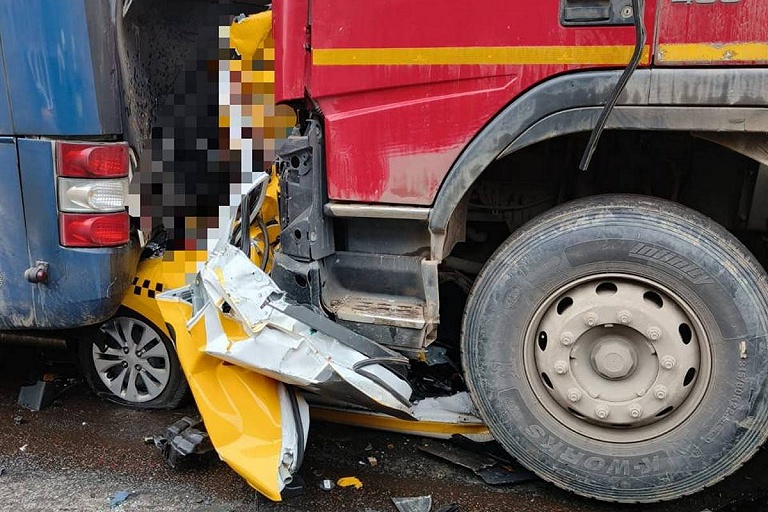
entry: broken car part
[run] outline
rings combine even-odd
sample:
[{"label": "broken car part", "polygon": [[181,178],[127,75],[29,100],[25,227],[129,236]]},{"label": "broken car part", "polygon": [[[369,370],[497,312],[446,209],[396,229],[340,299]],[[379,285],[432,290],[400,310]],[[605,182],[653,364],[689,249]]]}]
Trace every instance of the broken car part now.
[{"label": "broken car part", "polygon": [[480,451],[449,445],[432,443],[419,446],[419,450],[470,470],[490,485],[504,485],[532,480],[537,478],[532,473],[524,469],[512,468],[510,464],[505,464]]},{"label": "broken car part", "polygon": [[189,288],[161,294],[158,304],[169,324],[174,326],[176,345],[181,364],[212,443],[220,457],[253,487],[272,501],[280,501],[282,492],[293,479],[293,474],[300,465],[306,445],[309,423],[309,413],[305,400],[292,389],[273,379],[239,366],[233,365],[205,353],[206,342],[205,319],[198,317],[187,328],[187,320],[193,317],[192,294]]},{"label": "broken car part", "polygon": [[411,388],[396,369],[408,363],[406,358],[332,322],[325,317],[305,307],[291,304],[271,279],[234,246],[224,243],[213,251],[196,284],[190,288],[195,311],[190,328],[203,317],[207,341],[206,353],[309,391],[405,418],[412,418],[410,398]]},{"label": "broken car part", "polygon": [[432,496],[421,496],[419,497],[392,497],[392,501],[399,512],[430,512],[432,507]]},{"label": "broken car part", "polygon": [[202,420],[185,417],[166,428],[165,435],[152,437],[153,444],[160,450],[165,461],[172,468],[176,469],[182,461],[194,456],[198,457],[211,452],[213,448],[208,435],[203,429]]},{"label": "broken car part", "polygon": [[417,421],[408,421],[385,414],[341,404],[320,396],[308,396],[312,407],[310,416],[314,419],[405,434],[411,434],[444,439],[448,439],[455,435],[461,435],[476,441],[489,441],[491,437],[487,427],[479,418],[468,393],[462,392],[449,396],[423,399],[414,403],[412,410],[413,416]]}]

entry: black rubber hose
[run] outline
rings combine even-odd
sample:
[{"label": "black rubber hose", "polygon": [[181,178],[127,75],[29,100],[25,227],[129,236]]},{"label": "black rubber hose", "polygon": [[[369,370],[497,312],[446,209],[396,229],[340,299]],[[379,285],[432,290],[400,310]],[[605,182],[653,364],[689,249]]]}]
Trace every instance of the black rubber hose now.
[{"label": "black rubber hose", "polygon": [[642,55],[646,38],[646,31],[644,21],[644,0],[632,0],[632,5],[634,16],[634,23],[636,38],[634,53],[630,62],[624,71],[606,103],[595,126],[592,131],[590,138],[580,163],[579,168],[583,171],[587,170],[595,152],[608,118],[617,103],[629,80],[639,65]]}]

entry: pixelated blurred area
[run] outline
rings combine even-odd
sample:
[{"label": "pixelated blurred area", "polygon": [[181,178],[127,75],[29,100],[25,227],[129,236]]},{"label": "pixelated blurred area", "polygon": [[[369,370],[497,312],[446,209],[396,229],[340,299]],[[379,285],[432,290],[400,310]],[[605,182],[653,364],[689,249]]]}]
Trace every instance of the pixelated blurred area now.
[{"label": "pixelated blurred area", "polygon": [[274,105],[274,41],[269,37],[265,49],[257,52],[252,59],[243,60],[230,48],[229,31],[233,18],[239,13],[252,14],[264,10],[263,6],[249,4],[250,11],[240,10],[244,5],[225,4],[220,7],[210,26],[200,27],[194,57],[186,60],[177,78],[173,92],[158,109],[148,146],[142,153],[138,172],[134,175],[131,185],[130,214],[138,218],[141,229],[146,233],[162,223],[168,231],[169,241],[165,260],[174,262],[174,269],[188,274],[188,283],[206,257],[207,251],[218,240],[240,202],[241,195],[250,187],[255,173],[269,169],[275,158],[275,150],[288,135],[295,122],[295,116],[289,107]]}]

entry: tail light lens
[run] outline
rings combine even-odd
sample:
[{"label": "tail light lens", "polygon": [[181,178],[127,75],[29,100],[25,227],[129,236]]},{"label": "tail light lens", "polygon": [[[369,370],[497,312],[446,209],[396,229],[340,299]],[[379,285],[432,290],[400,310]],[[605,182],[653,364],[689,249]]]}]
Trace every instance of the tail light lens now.
[{"label": "tail light lens", "polygon": [[91,178],[110,178],[127,177],[129,172],[129,148],[127,143],[102,143],[98,144],[88,143],[58,142],[57,147],[57,171],[59,176],[66,177]]},{"label": "tail light lens", "polygon": [[60,214],[60,223],[61,245],[68,247],[106,247],[123,245],[129,241],[129,217],[127,212],[106,214],[76,214],[64,213]]},{"label": "tail light lens", "polygon": [[128,184],[128,179],[109,179],[95,180],[60,178],[58,182],[59,208],[61,212],[90,212],[90,213],[123,211],[127,200]]},{"label": "tail light lens", "polygon": [[122,245],[130,240],[129,216],[125,210],[127,198],[130,156],[128,143],[105,143],[57,141],[55,145],[58,199],[60,242],[63,247],[108,247]]}]

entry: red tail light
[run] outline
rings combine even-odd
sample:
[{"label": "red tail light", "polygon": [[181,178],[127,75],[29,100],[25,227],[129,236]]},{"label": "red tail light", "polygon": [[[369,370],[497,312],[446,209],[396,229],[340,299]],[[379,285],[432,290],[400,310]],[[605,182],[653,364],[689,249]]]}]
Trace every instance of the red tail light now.
[{"label": "red tail light", "polygon": [[129,241],[129,217],[127,212],[106,214],[73,214],[61,213],[59,221],[61,246],[72,247],[106,247],[122,245]]},{"label": "red tail light", "polygon": [[128,176],[129,167],[129,146],[125,143],[103,143],[99,144],[85,143],[58,142],[56,146],[57,150],[57,172],[59,176],[66,177],[97,178],[115,178]]}]

